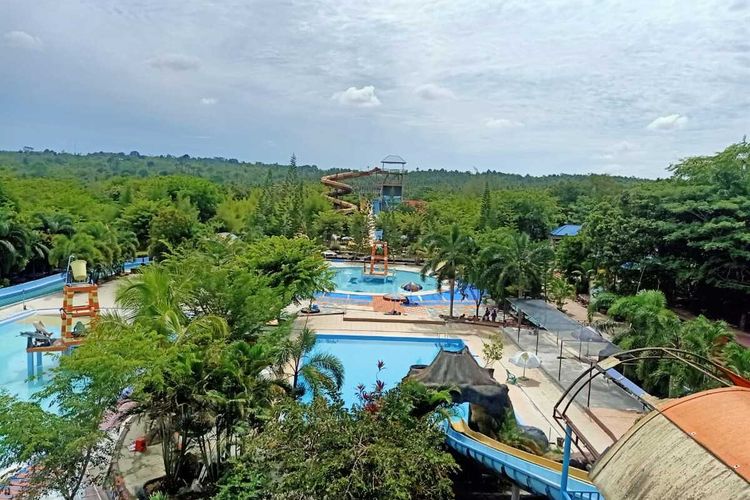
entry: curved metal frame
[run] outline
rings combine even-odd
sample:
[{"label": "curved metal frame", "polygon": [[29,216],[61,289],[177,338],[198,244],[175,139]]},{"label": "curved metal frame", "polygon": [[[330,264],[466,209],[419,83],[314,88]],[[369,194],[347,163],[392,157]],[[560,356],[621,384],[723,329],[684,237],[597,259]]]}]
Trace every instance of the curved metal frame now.
[{"label": "curved metal frame", "polygon": [[[579,429],[573,423],[567,413],[568,409],[583,389],[591,384],[594,379],[600,375],[607,377],[606,371],[617,366],[629,366],[644,360],[660,360],[669,359],[679,361],[702,373],[721,385],[727,387],[735,385],[734,381],[728,375],[731,371],[716,362],[691,352],[683,350],[665,347],[651,347],[634,349],[620,352],[591,365],[589,369],[583,371],[563,393],[553,408],[553,417],[560,427],[565,429],[566,425],[572,429],[574,437],[572,442],[583,456],[592,461],[596,460],[600,455]],[[616,384],[650,410],[658,410],[654,399],[650,397],[646,398],[636,394],[613,379]],[[615,442],[618,438],[600,422],[595,420],[601,429]],[[586,383],[580,383],[586,378]]]}]

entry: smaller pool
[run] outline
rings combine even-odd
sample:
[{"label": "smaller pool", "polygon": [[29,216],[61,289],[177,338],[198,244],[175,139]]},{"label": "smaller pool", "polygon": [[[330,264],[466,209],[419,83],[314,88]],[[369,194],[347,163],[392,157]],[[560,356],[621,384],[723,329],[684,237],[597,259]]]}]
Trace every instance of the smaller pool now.
[{"label": "smaller pool", "polygon": [[[386,390],[395,387],[408,372],[411,365],[418,364],[431,364],[441,347],[447,350],[460,350],[465,346],[461,339],[449,339],[346,335],[332,334],[318,334],[315,351],[333,354],[340,359],[344,367],[344,382],[341,393],[345,404],[350,407],[357,399],[357,385],[362,384],[370,390],[376,380],[376,375],[384,382]],[[384,368],[378,376],[378,361],[384,361]]]},{"label": "smaller pool", "polygon": [[371,276],[364,273],[362,267],[347,266],[349,267],[333,267],[335,288],[336,291],[364,293],[371,294],[405,293],[400,287],[409,282],[414,282],[422,285],[424,291],[432,291],[437,290],[438,286],[437,280],[432,277],[427,277],[423,280],[418,272],[402,270],[390,270],[390,276]]}]

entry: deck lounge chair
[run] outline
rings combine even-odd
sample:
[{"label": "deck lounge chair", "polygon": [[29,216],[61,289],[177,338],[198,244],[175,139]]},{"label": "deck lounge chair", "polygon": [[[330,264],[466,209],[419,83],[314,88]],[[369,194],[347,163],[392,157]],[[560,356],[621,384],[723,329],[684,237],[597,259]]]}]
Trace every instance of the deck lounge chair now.
[{"label": "deck lounge chair", "polygon": [[515,385],[517,384],[517,376],[512,373],[507,369],[506,370],[506,381],[508,384]]}]

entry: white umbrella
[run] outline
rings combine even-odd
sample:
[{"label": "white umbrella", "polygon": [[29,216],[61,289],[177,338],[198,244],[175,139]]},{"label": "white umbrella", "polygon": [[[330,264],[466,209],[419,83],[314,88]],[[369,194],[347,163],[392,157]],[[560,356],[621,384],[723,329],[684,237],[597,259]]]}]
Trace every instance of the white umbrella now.
[{"label": "white umbrella", "polygon": [[512,356],[509,361],[515,365],[523,368],[523,373],[522,378],[525,378],[525,374],[526,368],[538,368],[541,366],[542,362],[535,354],[527,351],[521,351]]}]

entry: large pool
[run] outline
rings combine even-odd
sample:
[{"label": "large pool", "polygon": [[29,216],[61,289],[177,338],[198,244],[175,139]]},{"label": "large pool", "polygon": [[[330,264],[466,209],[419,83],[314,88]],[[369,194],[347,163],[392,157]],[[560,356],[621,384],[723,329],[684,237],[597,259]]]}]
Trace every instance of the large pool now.
[{"label": "large pool", "polygon": [[[44,376],[27,382],[27,365],[26,338],[18,335],[23,331],[33,331],[32,321],[39,320],[39,316],[30,315],[24,317],[0,321],[0,374],[0,387],[8,392],[17,396],[23,400],[29,400],[34,393],[43,388],[46,383]],[[44,370],[57,364],[58,354],[44,354],[42,358]],[[50,325],[46,318],[42,318],[48,330],[52,332],[55,337],[59,337],[59,328]]]},{"label": "large pool", "polygon": [[[339,358],[343,364],[345,377],[341,396],[348,407],[357,401],[357,386],[363,383],[370,391],[378,376],[385,384],[385,390],[390,389],[397,385],[408,372],[411,365],[418,364],[430,364],[442,347],[447,350],[460,350],[465,344],[459,339],[417,338],[343,335],[334,334],[318,334],[315,351],[331,353]],[[382,360],[385,368],[378,374],[377,364]]]},{"label": "large pool", "polygon": [[439,285],[434,277],[427,277],[423,280],[418,272],[401,270],[389,270],[389,276],[373,276],[363,273],[363,267],[336,267],[332,268],[335,273],[334,280],[336,291],[355,292],[373,294],[404,293],[400,287],[409,282],[419,283],[425,291],[435,291]]}]

